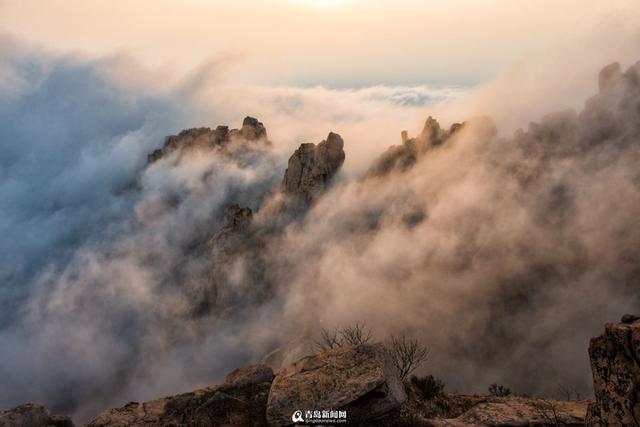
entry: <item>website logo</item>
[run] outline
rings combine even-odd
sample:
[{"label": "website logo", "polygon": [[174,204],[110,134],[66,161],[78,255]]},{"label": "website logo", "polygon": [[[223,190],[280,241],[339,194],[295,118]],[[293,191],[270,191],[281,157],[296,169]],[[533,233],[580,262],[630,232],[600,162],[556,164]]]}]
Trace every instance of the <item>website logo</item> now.
[{"label": "website logo", "polygon": [[299,410],[298,410],[294,412],[292,416],[292,420],[294,423],[303,422],[305,421],[303,416],[303,412]]}]

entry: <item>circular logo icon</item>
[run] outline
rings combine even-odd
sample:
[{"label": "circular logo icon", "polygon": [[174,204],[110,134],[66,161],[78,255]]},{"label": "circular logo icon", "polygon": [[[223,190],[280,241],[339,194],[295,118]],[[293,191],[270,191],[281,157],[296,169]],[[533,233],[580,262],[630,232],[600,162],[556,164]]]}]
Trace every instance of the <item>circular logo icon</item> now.
[{"label": "circular logo icon", "polygon": [[302,411],[298,410],[299,411],[295,411],[292,416],[292,421],[295,422],[304,422],[303,414]]}]

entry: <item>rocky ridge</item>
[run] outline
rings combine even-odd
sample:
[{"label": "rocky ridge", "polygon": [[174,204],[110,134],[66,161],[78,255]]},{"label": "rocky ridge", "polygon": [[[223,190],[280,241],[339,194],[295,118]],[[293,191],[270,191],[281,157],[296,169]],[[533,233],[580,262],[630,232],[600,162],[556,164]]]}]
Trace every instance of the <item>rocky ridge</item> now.
[{"label": "rocky ridge", "polygon": [[[146,402],[131,402],[121,407],[105,411],[87,423],[86,427],[217,426],[293,426],[292,416],[296,411],[335,410],[345,411],[348,425],[387,426],[463,427],[478,426],[635,426],[639,409],[636,392],[640,389],[640,365],[637,360],[640,341],[640,316],[625,315],[621,323],[605,325],[605,333],[592,339],[589,350],[594,377],[595,402],[580,400],[565,401],[514,396],[500,397],[441,393],[424,399],[411,382],[401,383],[388,361],[383,344],[370,344],[332,349],[303,358],[275,374],[268,365],[254,365],[231,372],[223,384]],[[51,415],[47,409],[33,402],[0,412],[0,426],[45,427],[72,427],[69,417]]]},{"label": "rocky ridge", "polygon": [[267,137],[267,132],[263,123],[252,117],[245,117],[241,129],[231,129],[227,126],[219,126],[214,129],[206,127],[194,128],[183,130],[179,134],[166,137],[163,147],[155,150],[147,156],[147,164],[151,164],[177,151],[186,151],[198,149],[209,150],[223,147],[232,142],[237,141],[251,142],[262,141],[269,145]]},{"label": "rocky ridge", "polygon": [[[291,156],[279,191],[285,196],[276,216],[283,223],[275,227],[263,224],[254,226],[252,209],[233,203],[226,208],[227,223],[209,240],[208,245],[211,261],[211,270],[208,288],[200,289],[193,306],[198,307],[197,315],[207,314],[213,306],[233,307],[238,301],[246,305],[252,301],[263,302],[270,292],[270,284],[267,272],[268,266],[263,250],[266,240],[275,235],[291,220],[302,212],[327,189],[335,175],[343,164],[345,157],[343,140],[338,134],[331,132],[326,139],[318,144],[303,143]],[[266,131],[254,131],[253,124],[246,133],[252,135],[266,135]],[[238,271],[246,273],[239,276]]]},{"label": "rocky ridge", "polygon": [[407,130],[401,133],[401,144],[389,147],[374,163],[368,172],[367,176],[383,176],[394,171],[405,171],[413,166],[418,160],[422,156],[430,149],[442,145],[464,127],[464,123],[455,123],[447,130],[442,129],[437,120],[429,116],[425,122],[423,129],[417,137],[409,139]]}]

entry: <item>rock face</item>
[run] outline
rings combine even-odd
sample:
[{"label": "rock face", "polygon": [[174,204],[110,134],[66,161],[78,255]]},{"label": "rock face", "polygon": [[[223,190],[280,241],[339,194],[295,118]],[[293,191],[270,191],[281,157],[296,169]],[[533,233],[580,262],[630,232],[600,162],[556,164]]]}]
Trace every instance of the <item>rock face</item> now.
[{"label": "rock face", "polygon": [[176,135],[172,135],[167,137],[162,148],[156,150],[149,154],[146,163],[151,164],[168,155],[178,150],[204,149],[208,150],[223,147],[230,142],[238,140],[243,141],[254,141],[263,140],[268,143],[266,129],[263,124],[253,117],[245,117],[241,129],[231,129],[230,131],[228,126],[219,126],[213,129],[207,127],[195,128],[184,130]]},{"label": "rock face", "polygon": [[302,196],[305,200],[310,200],[325,189],[330,181],[342,165],[345,159],[344,142],[340,135],[330,132],[327,139],[318,144],[308,143],[301,144],[288,161],[288,167],[285,173],[282,185],[286,194]]},{"label": "rock face", "polygon": [[637,316],[625,315],[622,323],[605,325],[605,330],[603,334],[591,340],[589,348],[596,400],[589,408],[587,419],[587,426],[605,426],[614,425],[635,426],[640,425],[640,321]]},{"label": "rock face", "polygon": [[271,383],[274,378],[274,374],[271,368],[265,365],[253,365],[246,368],[237,368],[225,377],[225,383],[235,387],[244,387],[252,384]]},{"label": "rock face", "polygon": [[232,204],[227,207],[226,212],[227,223],[223,230],[226,230],[234,232],[248,229],[253,217],[253,211],[249,208],[242,208],[237,204]]},{"label": "rock face", "polygon": [[268,366],[258,365],[233,371],[227,378],[227,382],[223,385],[210,387],[192,392],[143,403],[132,402],[120,408],[112,409],[104,412],[88,423],[86,427],[110,427],[131,426],[135,427],[181,425],[198,427],[219,426],[266,426],[265,416],[268,393],[274,374]]},{"label": "rock face", "polygon": [[237,306],[246,308],[253,302],[261,302],[267,298],[268,284],[264,276],[265,265],[263,249],[265,245],[252,226],[253,214],[250,208],[242,208],[235,203],[226,208],[227,224],[215,234],[209,243],[211,262],[209,286],[201,296],[201,313],[206,314],[213,305],[227,309],[232,309]]},{"label": "rock face", "polygon": [[458,417],[449,419],[432,419],[427,421],[425,425],[436,427],[507,426],[511,427],[516,426],[583,426],[588,403],[587,401],[562,401],[508,397],[503,398],[492,397],[484,399]]},{"label": "rock face", "polygon": [[283,426],[292,424],[292,415],[295,411],[318,410],[328,409],[335,410],[342,409],[347,411],[348,422],[353,422],[362,419],[372,420],[399,407],[407,398],[404,388],[388,360],[383,344],[365,345],[354,347],[338,348],[304,358],[281,371],[274,379],[269,395],[267,407],[267,419],[270,426]]},{"label": "rock face", "polygon": [[28,403],[11,409],[0,411],[0,427],[73,427],[74,425],[69,417],[58,415],[53,415],[43,406],[36,403]]}]

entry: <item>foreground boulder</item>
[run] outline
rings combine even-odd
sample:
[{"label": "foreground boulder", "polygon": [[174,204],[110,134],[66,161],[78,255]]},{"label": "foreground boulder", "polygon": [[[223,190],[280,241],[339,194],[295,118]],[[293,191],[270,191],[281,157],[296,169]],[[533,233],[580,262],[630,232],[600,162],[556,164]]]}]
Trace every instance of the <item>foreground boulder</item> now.
[{"label": "foreground boulder", "polygon": [[589,348],[596,401],[589,406],[587,421],[587,426],[632,425],[640,425],[640,321],[637,316],[625,315],[621,323],[605,325],[605,330],[603,334],[591,340]]},{"label": "foreground boulder", "polygon": [[267,406],[267,420],[270,426],[284,426],[292,424],[292,414],[297,411],[334,410],[346,410],[348,423],[375,419],[399,407],[407,398],[403,385],[392,367],[382,344],[365,345],[354,347],[338,348],[304,358],[281,371],[274,379],[269,395]]},{"label": "foreground boulder", "polygon": [[272,369],[263,365],[256,365],[241,369],[237,369],[227,376],[225,384],[197,390],[192,392],[142,403],[132,402],[123,407],[109,410],[104,412],[88,423],[86,427],[115,427],[126,426],[141,427],[165,425],[179,425],[199,427],[216,426],[235,426],[260,427],[266,425],[265,415],[267,398],[273,375]]},{"label": "foreground boulder", "polygon": [[29,403],[6,410],[0,411],[0,427],[73,427],[74,425],[69,417],[58,415],[53,415],[43,406],[36,403]]}]

